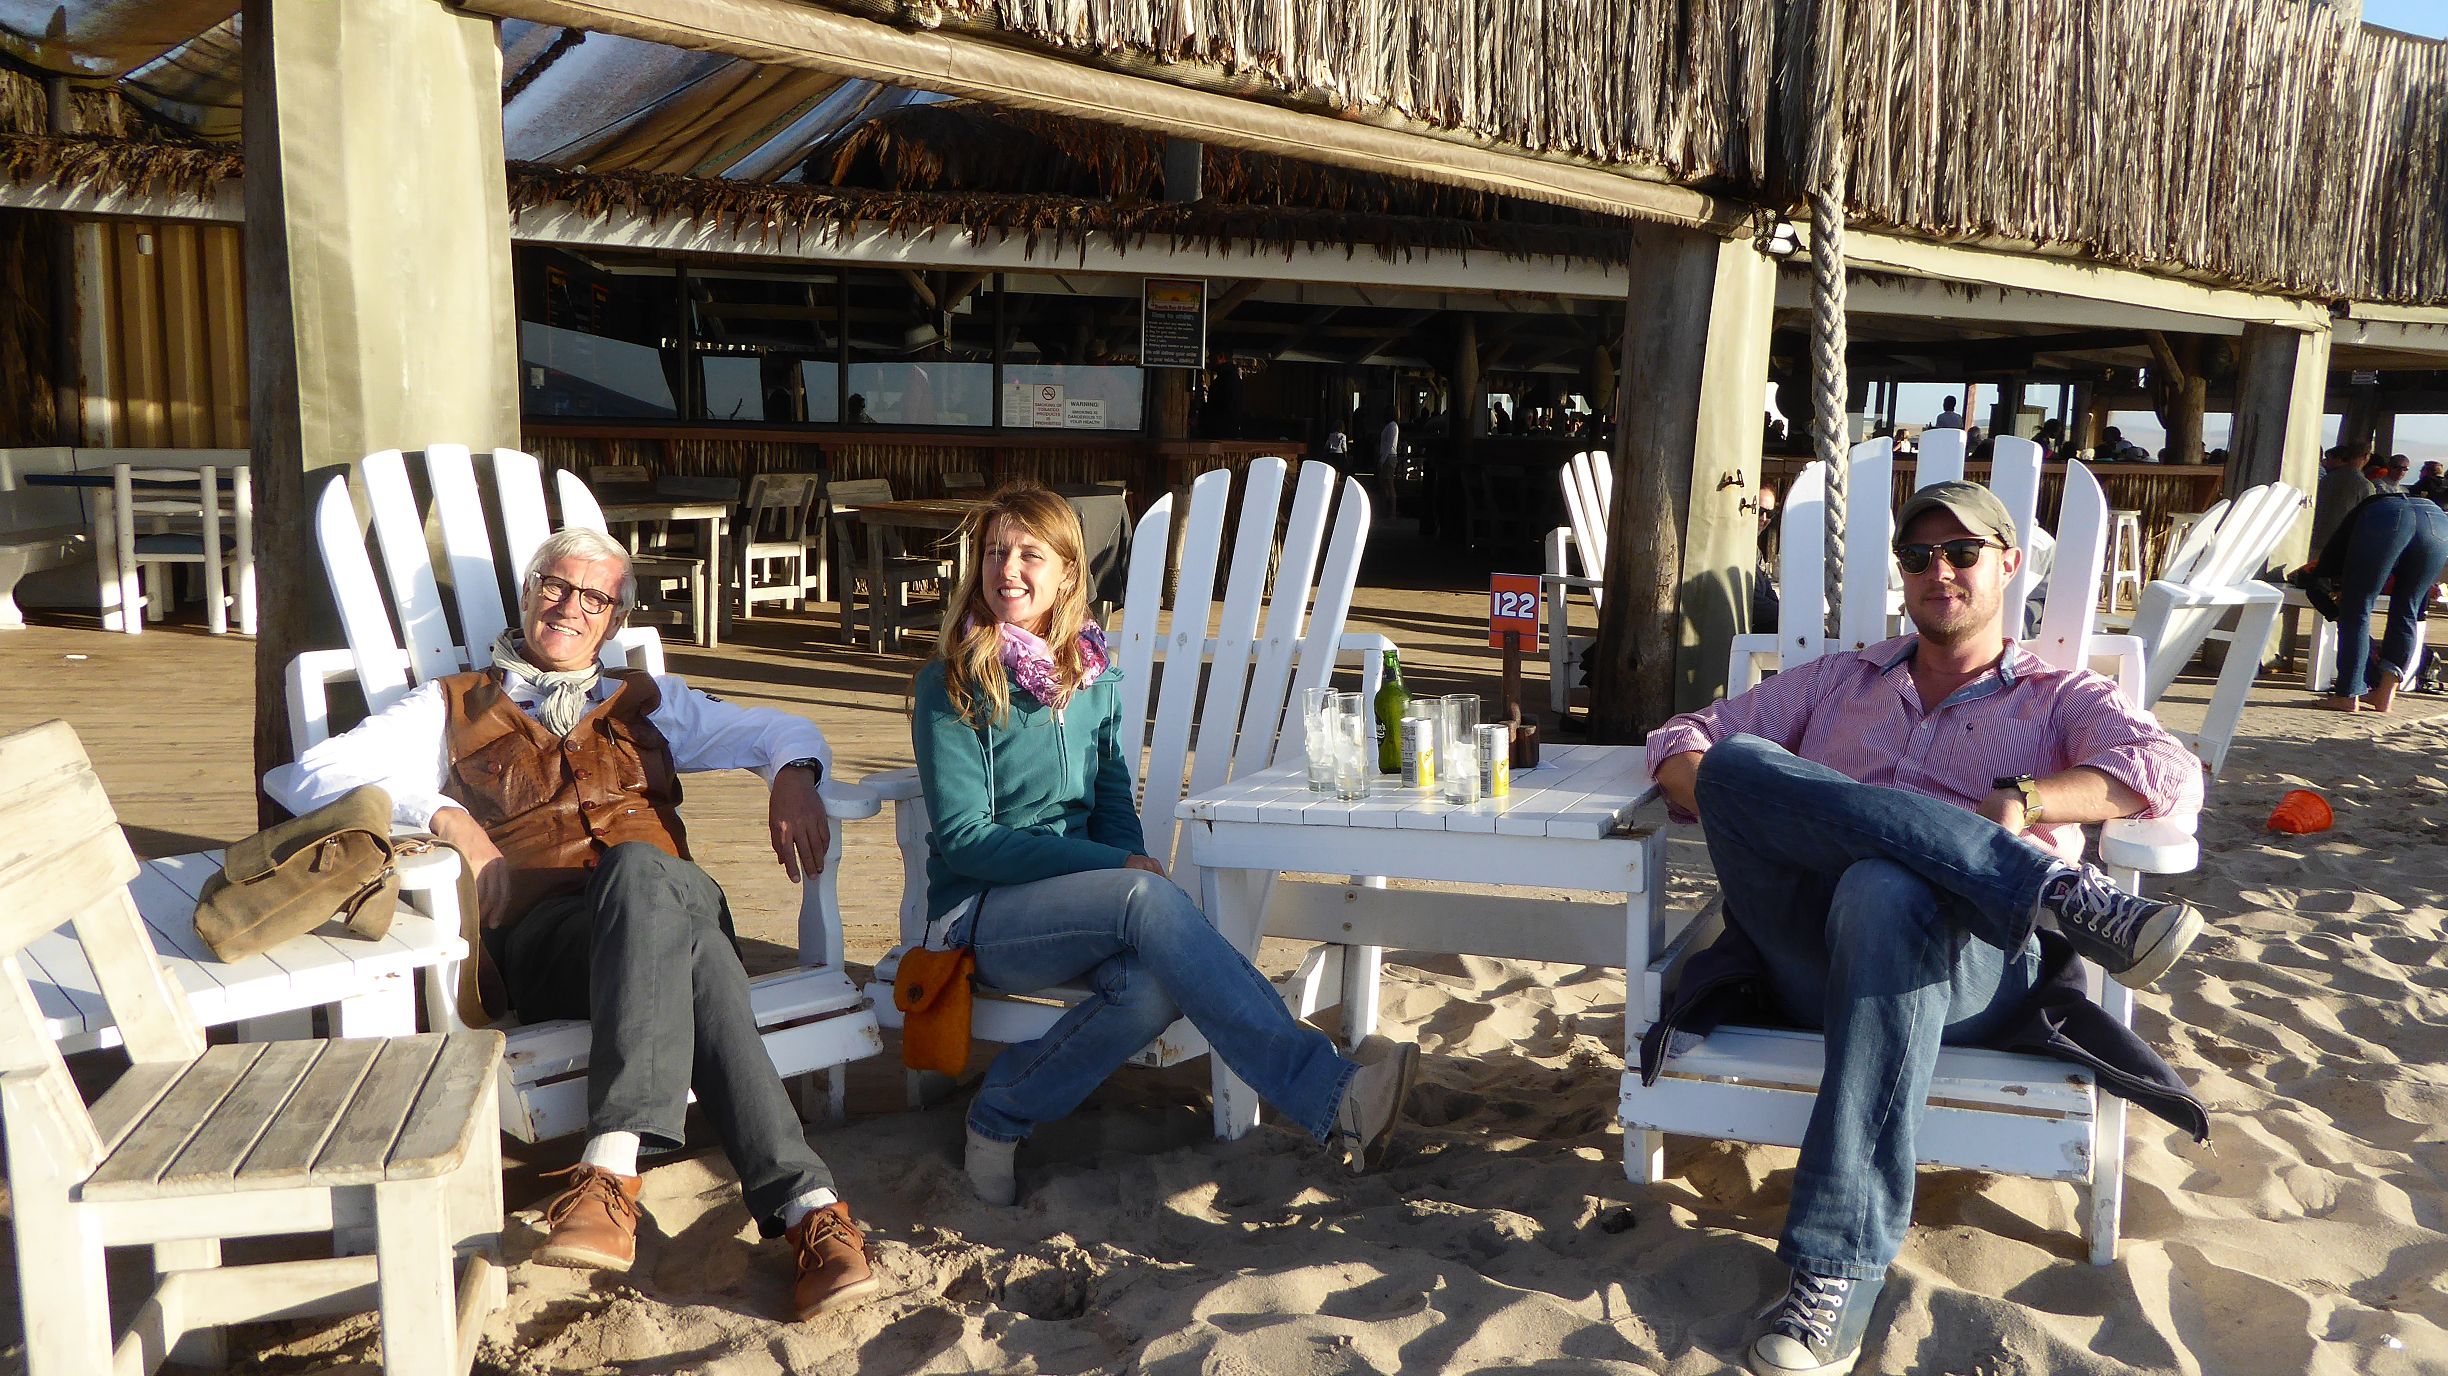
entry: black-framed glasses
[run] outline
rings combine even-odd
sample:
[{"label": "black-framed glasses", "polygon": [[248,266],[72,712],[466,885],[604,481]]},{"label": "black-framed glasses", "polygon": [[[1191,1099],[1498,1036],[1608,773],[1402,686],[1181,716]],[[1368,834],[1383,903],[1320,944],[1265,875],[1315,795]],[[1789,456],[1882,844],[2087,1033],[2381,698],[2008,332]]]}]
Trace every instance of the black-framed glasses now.
[{"label": "black-framed glasses", "polygon": [[584,587],[552,575],[536,575],[529,581],[548,603],[561,603],[575,596],[582,608],[591,615],[603,615],[617,605],[617,598],[613,595],[594,588]]},{"label": "black-framed glasses", "polygon": [[1968,537],[1933,543],[1900,543],[1894,546],[1894,553],[1902,572],[1909,574],[1922,574],[1929,569],[1933,555],[1942,554],[1950,565],[1958,570],[1969,569],[1979,562],[1983,551],[1992,547],[2005,548],[1994,541]]}]

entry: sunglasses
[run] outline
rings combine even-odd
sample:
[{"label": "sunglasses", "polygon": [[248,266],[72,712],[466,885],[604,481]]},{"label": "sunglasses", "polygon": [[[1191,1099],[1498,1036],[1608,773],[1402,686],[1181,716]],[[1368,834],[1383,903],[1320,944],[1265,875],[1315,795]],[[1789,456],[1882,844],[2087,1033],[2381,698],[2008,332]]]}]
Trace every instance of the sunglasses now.
[{"label": "sunglasses", "polygon": [[575,596],[582,608],[590,615],[601,615],[611,610],[618,602],[615,596],[597,589],[582,587],[552,575],[538,575],[530,582],[548,603],[558,604]]},{"label": "sunglasses", "polygon": [[1908,574],[1922,574],[1929,569],[1933,555],[1942,553],[1949,564],[1959,570],[1969,569],[1978,563],[1985,549],[2005,547],[1993,541],[1971,538],[1962,538],[1936,543],[1904,543],[1895,545],[1893,552],[1902,571]]}]

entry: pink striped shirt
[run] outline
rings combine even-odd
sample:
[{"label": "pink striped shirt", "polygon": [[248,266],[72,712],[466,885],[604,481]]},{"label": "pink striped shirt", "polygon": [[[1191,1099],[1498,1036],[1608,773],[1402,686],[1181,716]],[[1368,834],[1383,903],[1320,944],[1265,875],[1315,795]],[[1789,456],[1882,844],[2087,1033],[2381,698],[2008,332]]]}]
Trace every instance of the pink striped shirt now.
[{"label": "pink striped shirt", "polygon": [[[1647,738],[1650,769],[1673,756],[1743,732],[1758,736],[1864,783],[1900,788],[1977,810],[1998,777],[2028,774],[2045,777],[2079,765],[2095,768],[2130,787],[2147,801],[2142,817],[2197,811],[2202,801],[2201,769],[2196,757],[2144,710],[2127,705],[2113,682],[2095,673],[2058,670],[2020,647],[2012,648],[1995,669],[1963,687],[1933,711],[1924,712],[1909,667],[1919,637],[1910,634],[1858,651],[1832,653],[1770,678],[1746,693],[1673,718]],[[2035,826],[2030,837],[2068,860],[2080,857],[2084,838],[2078,825]]]}]

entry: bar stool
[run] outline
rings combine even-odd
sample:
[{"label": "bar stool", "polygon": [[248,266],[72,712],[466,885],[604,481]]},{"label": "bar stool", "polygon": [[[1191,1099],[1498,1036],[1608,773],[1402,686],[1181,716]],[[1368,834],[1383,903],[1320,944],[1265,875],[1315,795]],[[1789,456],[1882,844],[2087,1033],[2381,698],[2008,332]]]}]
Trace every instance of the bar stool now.
[{"label": "bar stool", "polygon": [[2107,563],[2107,577],[2104,582],[2105,610],[2114,611],[2123,606],[2121,590],[2130,585],[2137,605],[2144,578],[2144,551],[2137,509],[2114,509]]}]

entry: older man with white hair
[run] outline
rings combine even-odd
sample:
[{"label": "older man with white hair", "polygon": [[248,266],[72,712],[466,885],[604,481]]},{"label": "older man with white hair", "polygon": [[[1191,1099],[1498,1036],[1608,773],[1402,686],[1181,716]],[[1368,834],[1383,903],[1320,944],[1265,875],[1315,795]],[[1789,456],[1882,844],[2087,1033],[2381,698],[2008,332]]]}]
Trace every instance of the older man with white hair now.
[{"label": "older man with white hair", "polygon": [[427,682],[370,719],[265,776],[267,792],[300,813],[361,784],[380,784],[394,799],[394,823],[428,829],[461,852],[476,873],[483,949],[522,1019],[591,1018],[590,1136],[566,1188],[545,1207],[551,1231],[536,1260],[621,1273],[634,1262],[640,1146],[682,1146],[687,1095],[693,1088],[741,1182],[746,1205],[765,1236],[787,1235],[796,1264],[793,1307],[798,1319],[870,1297],[879,1287],[854,1226],[761,1044],[724,894],[693,860],[678,809],[683,772],[751,768],[771,782],[770,833],[776,856],[793,881],[822,867],[831,827],[817,788],[831,756],[816,726],[788,712],[729,705],[667,675],[599,668],[597,654],[635,601],[627,553],[601,532],[572,528],[544,540],[523,572],[520,627],[499,636],[482,668]]}]

